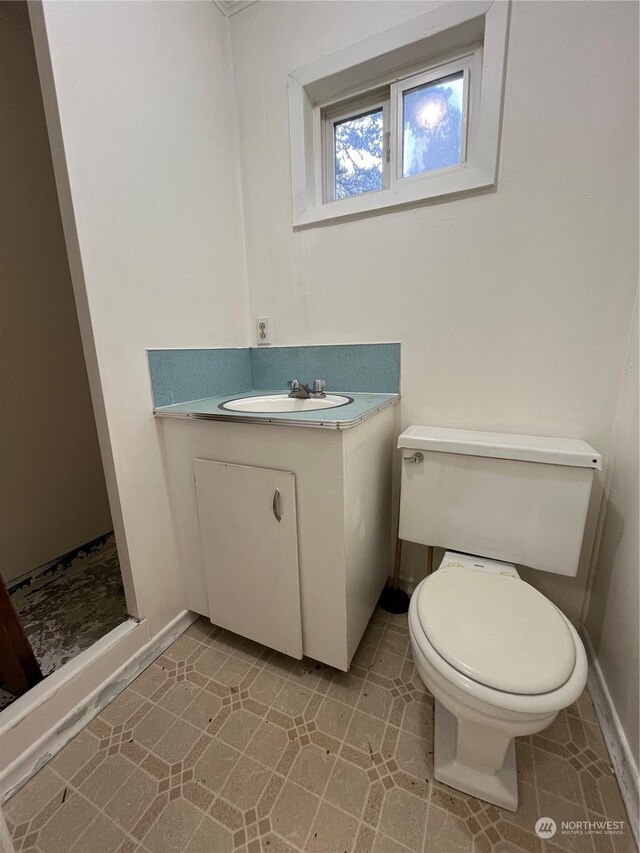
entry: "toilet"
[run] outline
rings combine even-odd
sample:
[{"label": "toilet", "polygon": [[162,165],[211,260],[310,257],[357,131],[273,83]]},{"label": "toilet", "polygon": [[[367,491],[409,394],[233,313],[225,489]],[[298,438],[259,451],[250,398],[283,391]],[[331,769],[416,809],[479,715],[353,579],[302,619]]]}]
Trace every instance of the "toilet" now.
[{"label": "toilet", "polygon": [[397,440],[403,456],[399,538],[446,549],[440,566],[417,586],[411,598],[408,619],[412,653],[417,672],[434,698],[434,776],[440,782],[511,811],[518,807],[515,738],[535,734],[551,724],[560,710],[572,704],[582,693],[587,679],[587,658],[581,641],[571,622],[550,600],[520,577],[515,564],[555,574],[576,576],[595,469],[602,470],[602,457],[582,440],[411,426]]}]

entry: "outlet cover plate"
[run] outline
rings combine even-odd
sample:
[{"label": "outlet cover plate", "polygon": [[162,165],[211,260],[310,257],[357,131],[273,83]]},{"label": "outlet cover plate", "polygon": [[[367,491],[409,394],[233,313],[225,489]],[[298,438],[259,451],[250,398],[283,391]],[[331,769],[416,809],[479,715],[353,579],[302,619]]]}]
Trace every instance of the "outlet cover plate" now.
[{"label": "outlet cover plate", "polygon": [[256,342],[258,346],[266,346],[271,345],[271,326],[269,317],[264,317],[260,318],[256,318]]}]

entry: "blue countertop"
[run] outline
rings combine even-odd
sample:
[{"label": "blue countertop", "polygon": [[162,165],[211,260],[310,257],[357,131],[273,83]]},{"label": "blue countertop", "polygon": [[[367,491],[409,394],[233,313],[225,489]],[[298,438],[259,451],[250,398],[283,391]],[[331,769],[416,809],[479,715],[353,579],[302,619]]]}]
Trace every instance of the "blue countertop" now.
[{"label": "blue countertop", "polygon": [[385,393],[355,393],[330,389],[329,394],[342,394],[351,398],[353,402],[342,406],[312,411],[278,413],[236,412],[220,408],[221,405],[235,399],[273,394],[287,394],[281,389],[271,391],[263,390],[246,391],[154,408],[154,414],[158,417],[176,417],[252,423],[270,423],[276,425],[338,429],[346,429],[355,426],[383,409],[396,403],[400,398],[399,394]]}]

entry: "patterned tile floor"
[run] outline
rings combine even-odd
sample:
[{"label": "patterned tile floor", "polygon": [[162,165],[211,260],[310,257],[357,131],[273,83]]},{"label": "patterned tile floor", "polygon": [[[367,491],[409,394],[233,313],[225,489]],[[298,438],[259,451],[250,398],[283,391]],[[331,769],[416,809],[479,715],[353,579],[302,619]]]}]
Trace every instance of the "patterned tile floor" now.
[{"label": "patterned tile floor", "polygon": [[627,819],[590,699],[586,693],[544,733],[518,741],[520,808],[514,815],[433,781],[432,700],[412,667],[406,617],[390,616],[378,609],[368,627],[348,675],[308,660],[295,661],[199,620],[43,768],[4,807],[17,851],[49,853],[184,853],[353,851],[357,853],[532,851],[634,851],[630,829],[620,836],[556,835],[552,842],[541,842],[532,831],[539,816],[550,816],[556,820]]}]

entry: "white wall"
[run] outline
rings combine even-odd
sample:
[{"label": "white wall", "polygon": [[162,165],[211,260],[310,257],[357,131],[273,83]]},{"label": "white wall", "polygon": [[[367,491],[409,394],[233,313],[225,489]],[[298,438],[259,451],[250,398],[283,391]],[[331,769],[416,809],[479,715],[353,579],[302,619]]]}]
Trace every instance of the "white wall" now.
[{"label": "white wall", "polygon": [[603,529],[586,618],[586,626],[594,651],[637,771],[640,764],[639,729],[639,594],[639,516],[638,495],[639,471],[639,374],[638,307],[636,302],[634,313],[635,318],[630,338],[616,416],[611,485],[609,490]]},{"label": "white wall", "polygon": [[39,80],[26,2],[0,3],[0,91],[2,122],[2,195],[0,213],[2,248],[0,256],[1,299],[0,322],[0,395],[2,399],[0,505],[0,570],[5,583],[111,530],[112,526],[64,239]]},{"label": "white wall", "polygon": [[[289,71],[425,11],[434,4],[400,1],[392,3],[259,2],[230,19],[238,114],[251,314],[271,317],[277,344],[400,340],[402,344],[402,424],[421,423],[585,438],[606,456],[611,452],[612,421],[637,275],[637,4],[610,2],[572,3],[517,2],[512,7],[498,191],[292,232],[286,78]],[[527,574],[575,620],[579,615],[589,567],[587,546],[577,580]],[[601,480],[597,481],[588,534],[595,528]]]},{"label": "white wall", "polygon": [[157,626],[175,615],[185,604],[183,585],[178,566],[157,429],[153,416],[145,348],[157,346],[230,346],[247,344],[247,301],[243,267],[237,168],[226,22],[213,3],[44,2],[44,20],[83,277],[93,335],[131,570],[139,613]]},{"label": "white wall", "polygon": [[[238,165],[226,20],[211,2],[81,2],[34,2],[30,10],[70,264],[124,582],[129,611],[144,618],[125,635],[112,639],[98,660],[79,669],[61,685],[48,689],[46,700],[22,713],[0,733],[0,747],[7,786],[31,772],[96,709],[126,683],[122,675],[132,658],[147,663],[187,622],[179,616],[186,606],[168,501],[158,426],[154,420],[145,348],[161,346],[247,346],[249,337],[238,180]],[[105,690],[105,681],[121,679]]]}]

